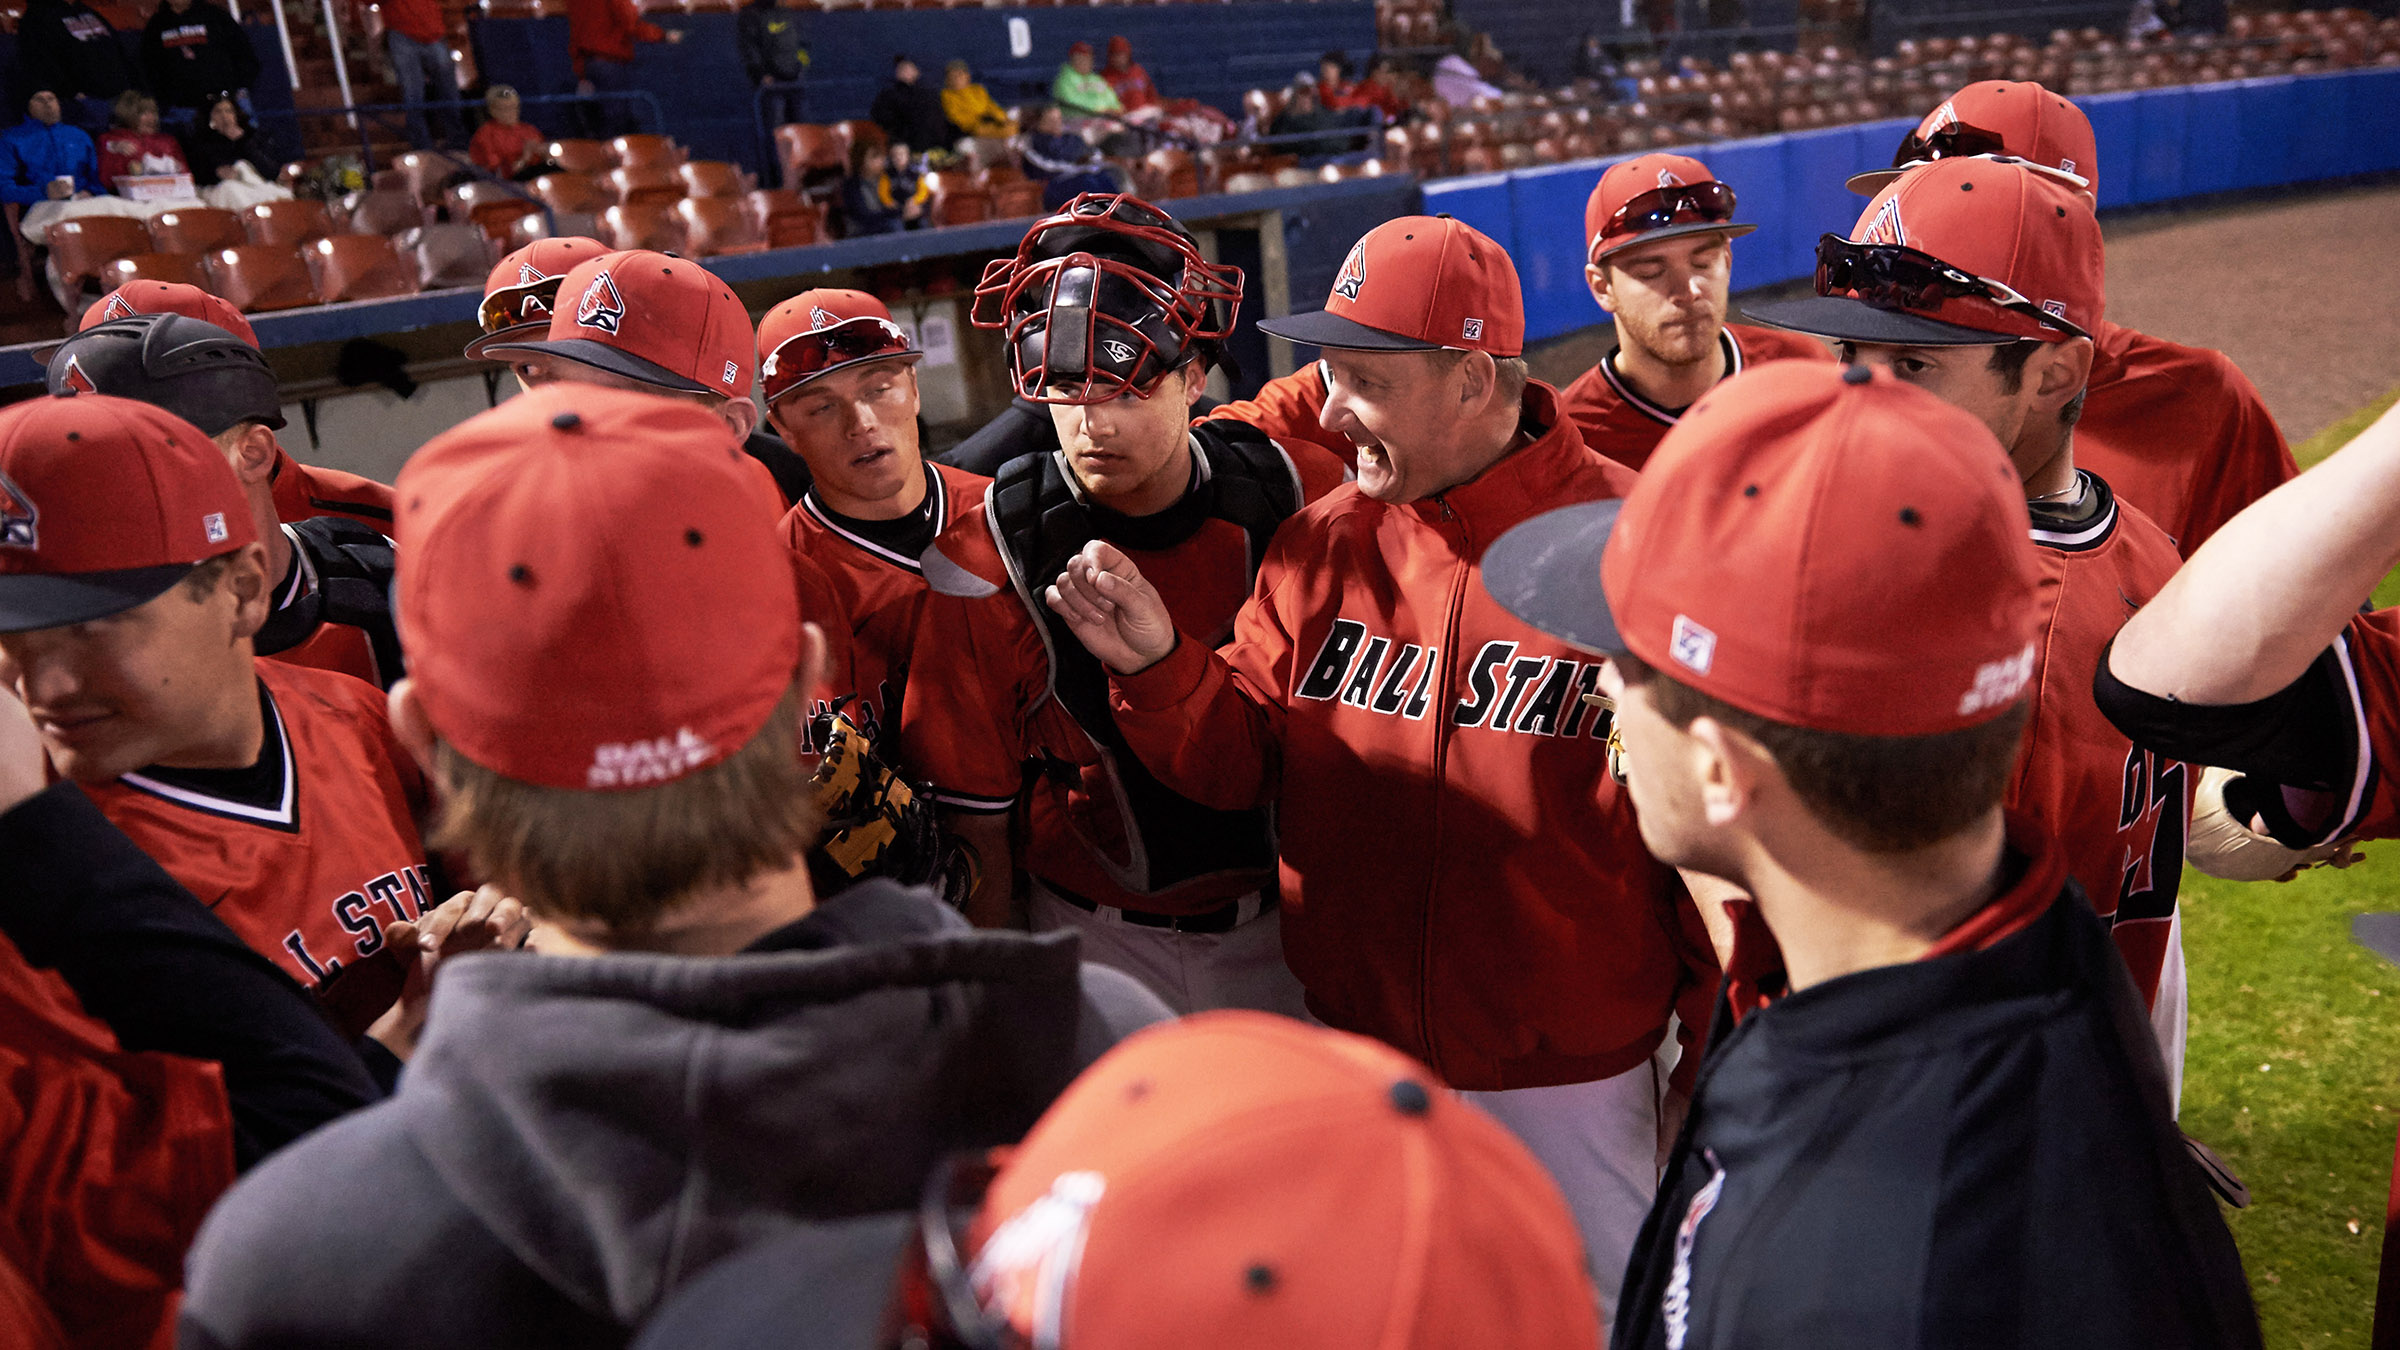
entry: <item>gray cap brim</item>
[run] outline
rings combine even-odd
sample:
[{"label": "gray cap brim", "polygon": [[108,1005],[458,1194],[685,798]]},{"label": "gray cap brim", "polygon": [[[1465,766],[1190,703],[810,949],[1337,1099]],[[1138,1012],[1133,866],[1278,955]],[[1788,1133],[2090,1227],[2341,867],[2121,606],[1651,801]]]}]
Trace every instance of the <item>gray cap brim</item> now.
[{"label": "gray cap brim", "polygon": [[1300,344],[1351,350],[1406,351],[1434,351],[1442,349],[1440,345],[1370,327],[1324,310],[1261,321],[1256,326],[1266,333]]},{"label": "gray cap brim", "polygon": [[1595,255],[1588,255],[1591,261],[1597,262],[1623,250],[1668,239],[1702,233],[1721,233],[1729,240],[1754,232],[1759,228],[1757,224],[1725,222],[1688,222],[1668,226],[1624,237]]},{"label": "gray cap brim", "polygon": [[0,574],[0,633],[13,633],[83,623],[121,613],[154,599],[190,573],[197,564],[175,564],[167,566],[69,574]]},{"label": "gray cap brim", "polygon": [[2017,341],[2017,335],[1979,330],[1902,311],[1882,309],[1848,296],[1815,296],[1743,307],[1743,316],[1758,323],[1831,340],[1894,346],[1950,346],[2003,345]]},{"label": "gray cap brim", "polygon": [[471,359],[495,359],[505,362],[507,357],[491,357],[491,349],[496,346],[506,345],[512,347],[538,341],[548,332],[548,320],[538,322],[514,325],[491,334],[480,335],[466,345],[463,355]]},{"label": "gray cap brim", "polygon": [[1576,504],[1536,516],[1507,531],[1485,551],[1481,569],[1486,591],[1505,609],[1534,628],[1587,651],[1614,656],[1627,652],[1600,582],[1600,560],[1621,511],[1621,499]]},{"label": "gray cap brim", "polygon": [[692,379],[615,347],[591,339],[577,339],[490,344],[478,354],[481,358],[507,360],[513,353],[539,353],[575,362],[646,383],[681,392],[694,393],[720,393]]}]

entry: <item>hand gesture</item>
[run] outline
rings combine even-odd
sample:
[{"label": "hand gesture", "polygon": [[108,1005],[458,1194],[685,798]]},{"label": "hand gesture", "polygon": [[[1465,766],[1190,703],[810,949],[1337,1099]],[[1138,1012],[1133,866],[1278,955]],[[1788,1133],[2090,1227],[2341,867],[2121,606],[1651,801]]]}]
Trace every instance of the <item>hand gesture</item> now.
[{"label": "hand gesture", "polygon": [[400,999],[368,1031],[403,1061],[411,1055],[425,1022],[435,968],[450,957],[488,949],[513,950],[523,946],[532,927],[531,917],[520,902],[488,885],[474,892],[461,892],[413,922],[396,923],[385,929],[385,937],[410,964]]},{"label": "hand gesture", "polygon": [[1111,670],[1122,675],[1135,674],[1171,654],[1179,637],[1162,597],[1125,555],[1107,542],[1094,540],[1070,560],[1055,584],[1047,588],[1046,599],[1080,641]]}]

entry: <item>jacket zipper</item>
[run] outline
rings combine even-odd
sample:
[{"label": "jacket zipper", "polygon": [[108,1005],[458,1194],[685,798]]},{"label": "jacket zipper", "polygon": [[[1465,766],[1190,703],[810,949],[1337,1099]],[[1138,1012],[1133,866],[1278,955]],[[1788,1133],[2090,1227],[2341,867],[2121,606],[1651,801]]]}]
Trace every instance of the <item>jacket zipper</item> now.
[{"label": "jacket zipper", "polygon": [[[1443,645],[1450,659],[1439,670],[1434,709],[1435,737],[1433,760],[1434,805],[1431,833],[1431,859],[1439,860],[1442,843],[1442,821],[1446,779],[1447,745],[1453,731],[1453,671],[1456,665],[1460,614],[1469,566],[1464,558],[1467,542],[1465,524],[1439,494],[1432,499],[1440,507],[1442,524],[1457,524],[1459,562],[1455,565],[1443,632]],[[1442,1048],[1435,1035],[1432,1011],[1431,973],[1435,902],[1440,892],[1440,867],[1428,866],[1419,955],[1419,998],[1420,1036],[1427,1050],[1427,1061],[1447,1080],[1450,1076]]]}]

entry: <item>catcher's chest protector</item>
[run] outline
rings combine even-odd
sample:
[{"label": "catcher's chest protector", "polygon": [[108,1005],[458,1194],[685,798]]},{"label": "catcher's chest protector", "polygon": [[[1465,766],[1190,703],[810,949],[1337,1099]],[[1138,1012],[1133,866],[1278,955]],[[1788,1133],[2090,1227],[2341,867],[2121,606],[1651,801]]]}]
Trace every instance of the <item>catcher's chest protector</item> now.
[{"label": "catcher's chest protector", "polygon": [[1059,454],[1029,455],[1004,466],[987,495],[987,516],[1017,594],[1040,630],[1048,656],[1049,692],[1095,745],[1108,772],[1128,849],[1126,857],[1096,856],[1119,884],[1136,893],[1155,893],[1213,873],[1271,870],[1276,857],[1271,818],[1267,810],[1219,811],[1191,801],[1157,781],[1125,743],[1110,710],[1107,671],[1040,596],[1076,553],[1095,538],[1143,550],[1174,547],[1214,519],[1240,526],[1247,538],[1244,585],[1252,585],[1273,532],[1304,503],[1298,473],[1280,447],[1264,434],[1238,422],[1222,421],[1194,427],[1190,440],[1204,467],[1203,478],[1180,505],[1140,523],[1166,526],[1135,540],[1104,533],[1102,523],[1114,513],[1096,512],[1078,498]]}]

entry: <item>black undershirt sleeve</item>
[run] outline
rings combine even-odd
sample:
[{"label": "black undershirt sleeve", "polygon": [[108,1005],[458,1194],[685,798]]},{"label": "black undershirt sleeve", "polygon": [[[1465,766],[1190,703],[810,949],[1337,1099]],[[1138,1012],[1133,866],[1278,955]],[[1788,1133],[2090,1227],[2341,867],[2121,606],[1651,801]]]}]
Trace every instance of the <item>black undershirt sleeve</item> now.
[{"label": "black undershirt sleeve", "polygon": [[118,829],[73,784],[56,784],[0,816],[0,928],[35,966],[54,969],[67,981],[88,1013],[109,1026],[126,1050],[169,1052],[221,1064],[231,1106],[237,1167],[246,1168],[315,1127],[377,1099],[381,1091],[356,1054],[305,991],[265,957],[249,947]]},{"label": "black undershirt sleeve", "polygon": [[2281,690],[2253,703],[2217,706],[2191,704],[2156,696],[2126,684],[2114,675],[2104,650],[2092,689],[2098,707],[2111,722],[2137,744],[2161,754],[2195,764],[2227,768],[2272,784],[2320,792],[2347,791],[2355,778],[2358,735],[2348,687],[2333,649],[2329,647],[2300,677]]}]

